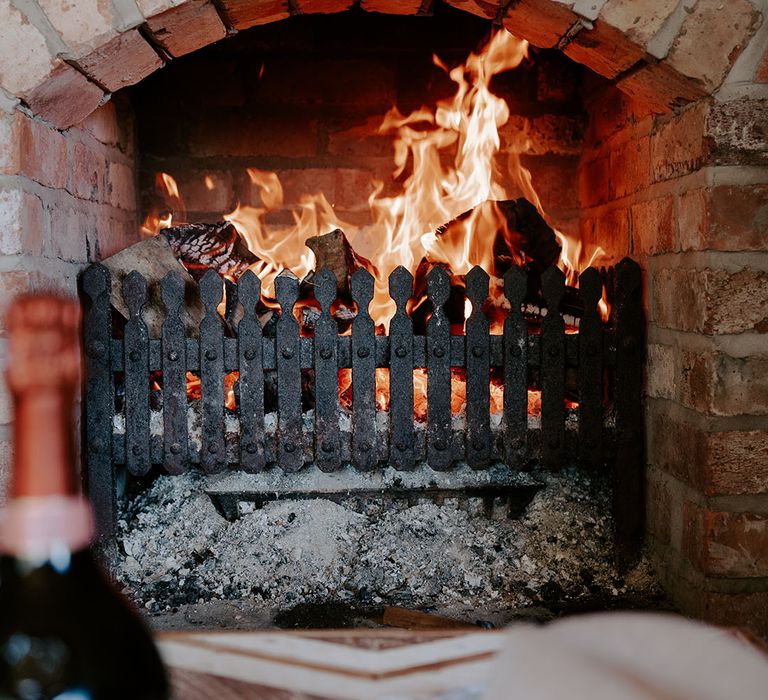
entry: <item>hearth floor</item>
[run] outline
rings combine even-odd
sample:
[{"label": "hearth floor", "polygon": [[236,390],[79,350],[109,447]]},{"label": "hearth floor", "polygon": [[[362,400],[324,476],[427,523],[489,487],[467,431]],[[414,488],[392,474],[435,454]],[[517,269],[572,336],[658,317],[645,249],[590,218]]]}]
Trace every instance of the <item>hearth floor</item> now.
[{"label": "hearth floor", "polygon": [[158,477],[146,490],[122,504],[119,544],[123,554],[117,574],[128,595],[151,616],[152,624],[159,629],[294,627],[358,627],[381,625],[381,610],[388,605],[433,612],[472,624],[483,620],[497,626],[521,617],[543,619],[573,610],[667,607],[654,574],[646,560],[623,576],[613,566],[609,492],[603,480],[572,468],[558,473],[534,472],[544,485],[519,519],[491,518],[473,501],[421,502],[415,505],[372,497],[333,502],[323,499],[274,501],[229,523],[218,513],[206,492],[211,479],[196,473]]}]

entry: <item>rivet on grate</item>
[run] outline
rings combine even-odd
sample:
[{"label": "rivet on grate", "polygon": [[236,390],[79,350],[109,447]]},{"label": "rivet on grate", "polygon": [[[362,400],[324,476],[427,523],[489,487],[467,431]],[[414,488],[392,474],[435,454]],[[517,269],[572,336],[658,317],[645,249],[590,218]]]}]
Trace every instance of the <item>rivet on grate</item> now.
[{"label": "rivet on grate", "polygon": [[358,357],[363,358],[365,358],[369,356],[369,348],[365,347],[362,347],[358,349],[357,353]]},{"label": "rivet on grate", "polygon": [[177,455],[181,453],[182,449],[181,445],[178,443],[173,443],[170,447],[170,452],[175,455]]},{"label": "rivet on grate", "polygon": [[282,358],[289,359],[293,358],[294,354],[294,353],[293,349],[285,347],[281,351]]},{"label": "rivet on grate", "polygon": [[433,353],[435,357],[442,358],[445,354],[445,349],[439,346],[434,348]]},{"label": "rivet on grate", "polygon": [[170,361],[175,362],[179,359],[179,355],[178,352],[174,351],[170,351],[167,356],[169,360]]},{"label": "rivet on grate", "polygon": [[258,448],[256,444],[251,442],[246,445],[246,451],[250,454],[254,454],[257,452]]},{"label": "rivet on grate", "polygon": [[474,357],[479,358],[483,356],[484,354],[484,349],[480,346],[474,346],[472,349],[472,353]]},{"label": "rivet on grate", "polygon": [[328,441],[323,441],[321,445],[321,448],[323,452],[330,453],[334,451],[334,447],[332,443]]},{"label": "rivet on grate", "polygon": [[216,360],[217,356],[217,355],[216,351],[211,349],[206,351],[205,356],[207,360],[212,361]]},{"label": "rivet on grate", "polygon": [[320,357],[323,359],[327,360],[331,358],[333,353],[332,349],[329,347],[323,347],[320,351]]},{"label": "rivet on grate", "polygon": [[398,346],[395,351],[395,355],[396,354],[398,358],[404,358],[407,356],[408,352],[407,348],[404,346]]},{"label": "rivet on grate", "polygon": [[129,354],[129,359],[134,362],[136,362],[140,360],[141,359],[141,355],[140,351],[136,350],[132,350]]},{"label": "rivet on grate", "polygon": [[212,454],[215,454],[218,450],[218,446],[216,443],[212,443],[208,445],[208,452]]},{"label": "rivet on grate", "polygon": [[285,451],[289,453],[293,453],[296,449],[296,445],[293,443],[288,442],[284,447]]},{"label": "rivet on grate", "polygon": [[247,361],[252,361],[256,356],[256,351],[252,349],[250,349],[245,351],[244,356]]}]

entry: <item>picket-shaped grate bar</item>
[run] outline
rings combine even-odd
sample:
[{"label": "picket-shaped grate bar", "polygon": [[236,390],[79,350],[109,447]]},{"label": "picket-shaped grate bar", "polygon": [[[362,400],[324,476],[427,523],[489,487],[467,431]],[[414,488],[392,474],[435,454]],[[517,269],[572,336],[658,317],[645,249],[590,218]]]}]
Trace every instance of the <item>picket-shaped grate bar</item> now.
[{"label": "picket-shaped grate bar", "polygon": [[[458,461],[480,470],[499,460],[519,469],[536,459],[553,470],[575,460],[595,469],[620,457],[616,480],[636,491],[642,471],[641,383],[644,341],[639,266],[627,258],[613,271],[586,270],[580,277],[580,290],[567,289],[572,309],[575,295],[583,308],[578,327],[566,323],[559,307],[566,290],[563,272],[552,267],[540,279],[545,309],[536,323],[524,314],[530,278],[522,269],[510,268],[502,283],[509,309],[491,324],[485,308],[489,293],[489,276],[477,267],[465,277],[468,313],[464,329],[450,324],[448,306],[455,303],[447,270],[435,265],[425,280],[429,318],[418,334],[408,310],[414,291],[414,276],[400,267],[387,280],[395,312],[386,335],[376,328],[368,309],[374,294],[374,278],[362,269],[351,278],[351,292],[358,311],[346,333],[341,333],[333,312],[338,283],[330,270],[319,270],[312,281],[318,310],[312,332],[301,335],[295,312],[300,290],[298,278],[286,271],[276,277],[277,319],[267,334],[256,315],[261,303],[261,282],[249,271],[226,290],[218,274],[208,270],[199,284],[205,313],[195,334],[184,328],[184,284],[174,272],[160,282],[165,315],[160,339],[150,338],[141,312],[147,301],[147,282],[135,271],[122,280],[123,296],[130,314],[121,337],[112,337],[109,271],[95,264],[84,273],[83,286],[88,302],[85,318],[87,459],[89,486],[103,524],[114,518],[115,465],[123,463],[131,474],[144,475],[154,463],[172,475],[184,472],[193,462],[210,474],[233,468],[255,473],[274,466],[293,473],[313,461],[322,471],[335,472],[348,463],[363,472],[388,464],[407,471],[423,460],[434,470],[450,470]],[[225,376],[237,371],[234,408],[225,408]],[[452,383],[467,393],[461,416],[452,407]],[[388,388],[389,410],[377,409],[377,382]],[[614,301],[610,321],[603,321],[599,307],[604,296]],[[186,396],[191,374],[199,378],[200,400]],[[426,410],[414,421],[414,397],[421,401],[426,393]],[[264,396],[271,390],[276,396],[274,415],[268,415]],[[634,537],[639,526],[635,521],[621,531],[625,540]],[[193,408],[199,420],[197,437],[189,428]],[[540,394],[540,419],[528,409]],[[116,397],[116,387],[123,387],[122,407]],[[504,402],[500,416],[497,396],[500,390]],[[350,385],[341,401],[340,385]]]}]

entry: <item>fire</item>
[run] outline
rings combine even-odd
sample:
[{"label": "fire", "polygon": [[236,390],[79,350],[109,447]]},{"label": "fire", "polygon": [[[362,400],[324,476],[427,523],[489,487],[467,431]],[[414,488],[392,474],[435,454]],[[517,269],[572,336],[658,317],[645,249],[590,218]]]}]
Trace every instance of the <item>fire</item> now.
[{"label": "fire", "polygon": [[[506,157],[502,157],[500,130],[511,117],[508,103],[490,90],[493,76],[515,68],[528,58],[528,43],[501,29],[478,51],[470,54],[464,64],[451,68],[434,55],[434,64],[446,72],[455,85],[455,94],[432,108],[424,106],[405,116],[394,107],[383,117],[378,133],[392,135],[394,176],[400,191],[385,196],[383,182],[376,182],[368,201],[372,222],[363,228],[340,221],[323,192],[307,193],[301,199],[290,226],[266,226],[266,215],[284,207],[283,189],[276,173],[250,168],[246,171],[261,202],[241,204],[223,217],[235,226],[259,260],[252,268],[261,279],[264,297],[274,300],[274,278],[284,269],[289,269],[301,279],[316,267],[313,252],[305,245],[308,238],[342,228],[355,251],[374,263],[375,293],[369,310],[378,327],[386,330],[396,307],[388,292],[388,275],[401,264],[415,274],[421,260],[447,264],[454,275],[464,275],[476,264],[498,278],[493,241],[500,230],[517,265],[527,261],[496,202],[524,196],[552,226],[534,187],[531,174],[521,163],[520,157],[531,147],[525,132],[514,135]],[[147,235],[156,233],[185,211],[183,201],[173,178],[161,172],[156,183],[165,200],[164,209],[151,212],[142,228]],[[578,286],[578,272],[596,261],[603,250],[584,251],[581,242],[555,230],[562,249],[559,265],[571,286]],[[414,371],[417,416],[426,403],[426,376]],[[377,374],[377,400],[382,409],[388,402],[388,376]],[[502,410],[501,386],[492,385],[492,409]],[[471,210],[444,235],[436,235],[437,228]],[[504,302],[501,284],[491,284],[491,299]],[[461,377],[453,378],[457,403],[464,394]],[[348,391],[347,375],[340,375],[340,397]],[[501,322],[491,317],[492,332],[501,333]],[[608,314],[604,300],[601,309]]]}]

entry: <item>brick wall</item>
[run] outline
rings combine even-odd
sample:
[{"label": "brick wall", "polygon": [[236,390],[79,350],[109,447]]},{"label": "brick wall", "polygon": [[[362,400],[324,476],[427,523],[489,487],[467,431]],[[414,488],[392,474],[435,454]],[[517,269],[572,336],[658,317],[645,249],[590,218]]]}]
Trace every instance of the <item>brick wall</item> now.
[{"label": "brick wall", "polygon": [[590,99],[591,111],[580,168],[583,237],[601,242],[609,241],[613,257],[630,254],[644,266],[648,338],[647,382],[648,534],[653,558],[675,600],[687,612],[719,622],[749,624],[768,634],[768,566],[768,230],[768,151],[764,130],[767,101],[748,90],[728,101],[704,100],[672,116],[656,116],[640,103],[612,88],[595,87]]},{"label": "brick wall", "polygon": [[[289,222],[302,194],[324,192],[341,219],[362,226],[371,220],[367,203],[375,178],[386,183],[387,191],[397,191],[390,175],[394,169],[391,137],[376,134],[384,115],[395,104],[403,114],[452,95],[456,87],[432,61],[433,52],[453,66],[461,63],[488,33],[488,24],[448,8],[427,19],[345,15],[296,17],[289,28],[281,24],[260,27],[179,61],[138,85],[133,94],[141,155],[141,191],[144,212],[154,203],[155,172],[166,171],[177,180],[191,221],[215,221],[238,204],[260,205],[245,168],[277,171],[285,192],[285,209],[270,220]],[[532,63],[496,79],[494,89],[509,100],[514,112],[502,135],[506,149],[516,134],[525,134],[531,141],[530,154],[523,158],[546,207],[559,227],[575,233],[578,225],[577,169],[584,118],[579,92],[581,69],[557,51],[536,52]],[[498,160],[505,167],[505,153]]]},{"label": "brick wall", "polygon": [[[0,358],[4,357],[5,343],[2,320],[7,302],[17,294],[39,289],[60,289],[70,294],[76,294],[78,273],[87,262],[98,260],[137,240],[138,232],[132,119],[126,104],[106,103],[77,126],[62,131],[12,104],[0,112],[0,275]],[[10,429],[13,418],[11,404],[4,383],[0,381],[0,500],[3,496],[10,450]]]}]

